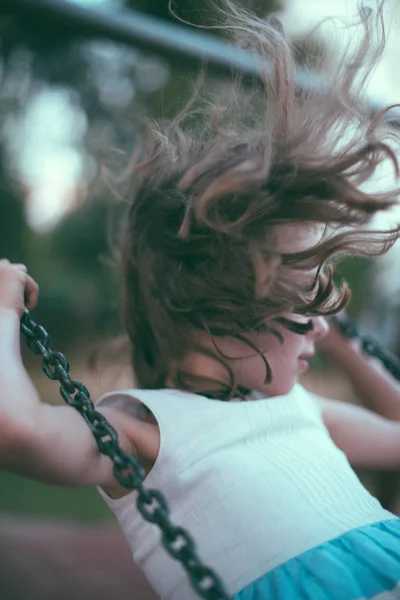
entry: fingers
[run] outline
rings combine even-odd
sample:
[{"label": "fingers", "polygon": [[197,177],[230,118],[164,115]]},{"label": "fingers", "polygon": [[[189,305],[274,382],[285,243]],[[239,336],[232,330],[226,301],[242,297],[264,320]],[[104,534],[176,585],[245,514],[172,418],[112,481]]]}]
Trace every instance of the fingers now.
[{"label": "fingers", "polygon": [[36,306],[38,301],[39,291],[39,285],[35,282],[33,278],[28,275],[26,276],[25,297],[26,306],[29,310],[33,310]]},{"label": "fingers", "polygon": [[21,270],[27,273],[27,269],[26,265],[20,263],[16,263],[12,265],[13,267]]},{"label": "fingers", "polygon": [[25,306],[31,311],[35,308],[38,300],[39,288],[34,279],[28,274],[28,270],[25,264],[19,263],[12,263],[7,259],[0,259],[0,307],[13,308],[21,316]]},{"label": "fingers", "polygon": [[10,267],[19,269],[24,271],[27,272],[27,266],[21,263],[12,263],[7,259],[0,259],[0,265],[6,266],[10,266]]}]

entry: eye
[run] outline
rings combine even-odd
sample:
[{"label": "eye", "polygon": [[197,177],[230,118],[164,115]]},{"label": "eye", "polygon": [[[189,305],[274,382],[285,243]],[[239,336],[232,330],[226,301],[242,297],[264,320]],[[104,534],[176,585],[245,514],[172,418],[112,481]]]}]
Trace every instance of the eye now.
[{"label": "eye", "polygon": [[307,331],[312,331],[314,328],[314,323],[312,319],[309,319],[305,325],[303,326],[307,327]]},{"label": "eye", "polygon": [[304,335],[310,331],[314,330],[314,324],[313,319],[303,315],[300,315],[296,313],[292,313],[290,316],[277,318],[276,321],[277,322],[287,329],[297,334]]},{"label": "eye", "polygon": [[292,321],[300,324],[307,325],[312,324],[312,319],[306,315],[304,315],[296,313],[291,313],[287,318]]}]

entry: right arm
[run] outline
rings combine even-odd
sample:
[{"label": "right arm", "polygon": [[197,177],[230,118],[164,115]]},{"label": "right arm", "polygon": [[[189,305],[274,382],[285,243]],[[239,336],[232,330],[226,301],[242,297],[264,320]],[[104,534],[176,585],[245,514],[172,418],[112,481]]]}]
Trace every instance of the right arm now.
[{"label": "right arm", "polygon": [[400,382],[375,358],[371,357],[364,353],[358,340],[348,339],[340,333],[335,325],[331,325],[329,333],[318,343],[317,347],[348,379],[356,395],[364,406],[388,419],[395,421],[400,421]]},{"label": "right arm", "polygon": [[[23,365],[20,352],[20,319],[24,306],[24,294],[27,298],[27,307],[33,309],[37,300],[37,285],[27,274],[24,266],[12,265],[6,261],[0,260],[0,467],[24,476],[42,481],[61,485],[84,486],[98,485],[105,488],[112,488],[116,483],[111,460],[99,452],[94,436],[84,420],[76,410],[68,406],[54,406],[43,404]],[[104,408],[99,410],[117,431],[122,449],[131,454],[134,450],[132,442],[136,435],[135,428],[143,437],[145,424],[117,409]]]},{"label": "right arm", "polygon": [[350,464],[355,468],[362,468],[388,470],[400,470],[400,422],[391,420],[374,413],[370,410],[360,406],[338,400],[334,400],[311,394],[321,410],[322,418],[331,438],[335,445],[345,453]]}]

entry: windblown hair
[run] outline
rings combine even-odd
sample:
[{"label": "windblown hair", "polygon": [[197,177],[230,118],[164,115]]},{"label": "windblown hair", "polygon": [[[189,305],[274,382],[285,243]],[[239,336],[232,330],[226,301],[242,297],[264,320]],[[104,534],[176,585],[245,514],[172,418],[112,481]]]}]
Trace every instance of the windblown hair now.
[{"label": "windblown hair", "polygon": [[[331,56],[322,91],[296,87],[294,51],[277,18],[259,19],[224,0],[225,31],[256,57],[260,77],[251,86],[240,75],[215,98],[201,81],[191,101],[175,119],[162,125],[148,123],[147,141],[133,154],[131,185],[132,195],[121,247],[124,318],[132,349],[132,360],[138,386],[151,389],[166,387],[168,379],[181,390],[200,391],[211,386],[226,400],[241,392],[229,365],[215,343],[213,352],[197,345],[195,332],[207,332],[213,339],[227,335],[244,341],[264,360],[269,378],[269,369],[260,349],[246,339],[247,331],[276,331],[276,323],[302,334],[306,328],[284,317],[288,311],[313,315],[331,315],[343,308],[351,295],[345,284],[337,290],[332,277],[337,257],[351,253],[372,256],[383,254],[400,235],[399,227],[385,232],[368,229],[372,216],[396,204],[398,189],[375,194],[361,189],[384,159],[390,159],[398,178],[398,163],[390,139],[396,139],[384,119],[386,110],[373,117],[362,97],[369,72],[383,51],[385,34],[381,6],[376,14],[360,11],[364,38],[355,52],[346,51],[333,65]],[[281,224],[320,225],[325,232],[318,244],[296,255],[276,251],[276,228]],[[227,368],[229,384],[197,376],[183,369],[183,360],[192,350],[213,356]],[[318,267],[313,296],[290,280],[291,269],[307,270]],[[377,31],[381,41],[371,50],[373,33]]]}]

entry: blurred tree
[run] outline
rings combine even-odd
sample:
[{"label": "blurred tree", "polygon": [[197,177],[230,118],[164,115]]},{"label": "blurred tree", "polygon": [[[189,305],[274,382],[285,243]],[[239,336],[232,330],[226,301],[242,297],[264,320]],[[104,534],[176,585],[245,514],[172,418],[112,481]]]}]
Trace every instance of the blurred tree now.
[{"label": "blurred tree", "polygon": [[0,212],[1,216],[0,221],[0,257],[5,257],[14,262],[25,262],[24,241],[28,233],[24,215],[24,211],[21,190],[19,190],[11,178],[10,173],[7,167],[7,161],[4,150],[0,144]]}]

